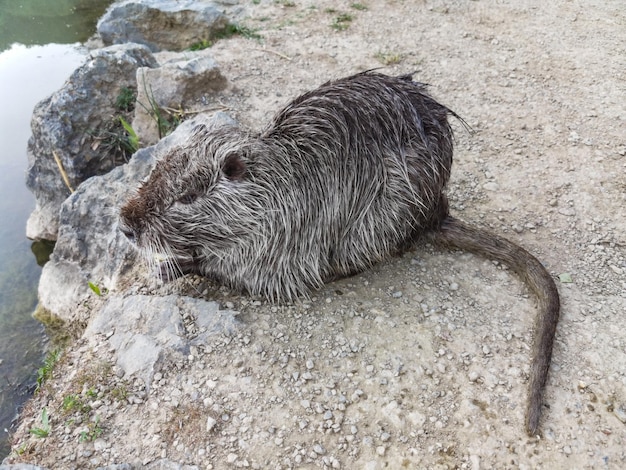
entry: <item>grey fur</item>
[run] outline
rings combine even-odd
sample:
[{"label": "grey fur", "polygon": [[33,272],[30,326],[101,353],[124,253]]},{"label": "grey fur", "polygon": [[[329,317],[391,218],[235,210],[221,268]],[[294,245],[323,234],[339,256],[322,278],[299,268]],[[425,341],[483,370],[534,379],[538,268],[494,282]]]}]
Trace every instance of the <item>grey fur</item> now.
[{"label": "grey fur", "polygon": [[322,286],[325,282],[359,272],[412,246],[417,238],[426,234],[440,244],[475,251],[508,262],[529,284],[541,301],[531,379],[531,399],[526,427],[531,435],[537,431],[541,405],[541,394],[549,366],[554,332],[559,312],[558,293],[549,274],[534,257],[512,243],[466,225],[449,216],[445,190],[452,164],[453,138],[447,115],[455,114],[429,96],[424,85],[412,81],[410,76],[392,77],[370,72],[330,82],[295,99],[276,115],[268,127],[258,135],[233,127],[214,129],[199,126],[186,146],[175,149],[157,164],[149,178],[121,210],[120,227],[149,257],[156,252],[166,256],[160,274],[166,279],[194,271],[237,289],[264,296],[274,301],[292,300]]}]

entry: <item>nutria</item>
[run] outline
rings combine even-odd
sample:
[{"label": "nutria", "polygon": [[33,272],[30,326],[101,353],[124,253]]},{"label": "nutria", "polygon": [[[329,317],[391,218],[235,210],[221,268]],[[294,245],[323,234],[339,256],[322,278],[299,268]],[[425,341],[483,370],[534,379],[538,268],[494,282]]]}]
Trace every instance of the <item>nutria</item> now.
[{"label": "nutria", "polygon": [[413,247],[417,239],[425,237],[441,245],[474,252],[507,263],[528,285],[540,301],[535,334],[526,429],[531,436],[537,433],[545,384],[559,312],[559,295],[552,277],[537,259],[516,244],[450,217],[444,189],[448,181],[453,158],[453,135],[447,116],[458,116],[428,95],[424,84],[414,82],[410,75],[392,77],[373,72],[366,72],[327,83],[295,99],[276,115],[268,127],[257,135],[232,126],[214,127],[198,126],[187,144],[174,149],[161,159],[137,192],[121,209],[120,229],[152,260],[161,255],[158,271],[167,280],[194,271],[236,289],[264,296],[274,301],[292,300],[322,286],[325,282],[360,272],[383,260]]}]

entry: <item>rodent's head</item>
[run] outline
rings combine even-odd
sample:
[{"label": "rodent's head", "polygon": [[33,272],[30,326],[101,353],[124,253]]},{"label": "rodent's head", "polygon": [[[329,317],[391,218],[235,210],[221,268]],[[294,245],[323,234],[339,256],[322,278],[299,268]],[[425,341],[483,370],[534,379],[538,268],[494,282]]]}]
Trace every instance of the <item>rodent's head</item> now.
[{"label": "rodent's head", "polygon": [[158,262],[157,257],[163,257],[161,264],[168,272],[160,274],[170,278],[195,269],[189,269],[213,255],[218,258],[241,236],[258,224],[259,212],[258,202],[254,197],[258,189],[249,176],[248,137],[232,126],[215,129],[204,126],[197,126],[188,142],[169,151],[164,157],[159,159],[147,180],[142,183],[136,193],[121,207],[119,223],[120,230],[153,262]]}]

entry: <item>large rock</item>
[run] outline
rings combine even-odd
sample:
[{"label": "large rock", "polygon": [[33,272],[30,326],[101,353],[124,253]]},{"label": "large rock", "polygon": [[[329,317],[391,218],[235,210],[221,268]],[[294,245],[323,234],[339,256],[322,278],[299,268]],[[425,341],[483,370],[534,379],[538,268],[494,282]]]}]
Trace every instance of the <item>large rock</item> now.
[{"label": "large rock", "polygon": [[93,294],[87,284],[91,282],[102,289],[111,289],[116,283],[117,278],[132,264],[136,256],[134,248],[126,243],[123,236],[116,230],[116,210],[127,196],[130,188],[148,174],[154,162],[153,147],[138,151],[128,164],[117,168],[104,176],[91,178],[87,181],[63,203],[60,212],[60,222],[57,242],[50,259],[43,269],[39,284],[39,299],[41,306],[64,320],[72,322],[75,307]]},{"label": "large rock", "polygon": [[101,289],[113,290],[121,276],[132,266],[136,259],[136,250],[118,230],[117,219],[120,207],[141,180],[148,175],[155,161],[155,155],[162,154],[168,148],[188,139],[193,128],[202,123],[213,125],[236,124],[227,114],[219,113],[213,117],[202,115],[185,122],[172,134],[155,146],[138,151],[127,164],[116,168],[108,174],[88,179],[62,205],[60,216],[59,236],[50,260],[43,268],[39,286],[39,299],[41,306],[62,319],[70,322],[74,320],[75,307],[85,301],[92,293],[88,285],[90,281]]},{"label": "large rock", "polygon": [[169,126],[173,125],[178,117],[175,110],[185,110],[210,107],[216,101],[215,94],[226,87],[227,81],[221,72],[215,60],[204,52],[199,52],[196,57],[186,60],[168,62],[157,68],[142,67],[137,70],[137,103],[135,107],[135,115],[132,126],[139,137],[142,145],[151,145],[167,134]]},{"label": "large rock", "polygon": [[136,70],[140,67],[155,67],[157,63],[150,51],[144,46],[133,44],[100,49],[91,53],[84,64],[74,71],[62,88],[36,106],[32,118],[32,135],[28,145],[29,168],[27,175],[27,185],[36,197],[36,206],[27,223],[27,236],[32,239],[56,240],[57,236],[60,206],[70,193],[55,157],[59,160],[70,186],[74,189],[91,176],[104,174],[125,161],[124,156],[112,150],[102,138],[110,128],[112,120],[121,112],[115,107],[116,99],[124,88],[134,89],[136,85]]},{"label": "large rock", "polygon": [[105,45],[134,42],[146,45],[153,51],[167,50],[178,51],[187,49],[194,44],[209,40],[225,30],[229,22],[225,12],[232,12],[239,2],[235,0],[226,1],[180,0],[130,0],[113,4],[98,22],[97,30]]},{"label": "large rock", "polygon": [[[105,336],[114,350],[116,364],[124,374],[125,378],[140,378],[148,389],[155,373],[166,359],[174,359],[188,356],[191,345],[209,345],[211,336],[224,334],[231,335],[238,329],[237,312],[219,309],[219,304],[189,297],[172,295],[162,296],[131,295],[125,298],[117,297],[113,298],[94,317],[85,331],[85,337],[101,334]],[[195,325],[193,339],[184,334],[189,327],[183,322],[183,318],[191,320]]]}]

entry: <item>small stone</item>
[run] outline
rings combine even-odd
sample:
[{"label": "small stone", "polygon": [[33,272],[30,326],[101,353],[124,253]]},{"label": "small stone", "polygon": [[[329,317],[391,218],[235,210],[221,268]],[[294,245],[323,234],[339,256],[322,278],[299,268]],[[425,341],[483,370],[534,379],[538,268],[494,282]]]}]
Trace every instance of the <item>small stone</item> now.
[{"label": "small stone", "polygon": [[570,217],[574,216],[576,214],[573,208],[559,208],[558,211],[559,214]]},{"label": "small stone", "polygon": [[309,359],[306,362],[306,368],[310,370],[314,368],[314,364],[313,360]]},{"label": "small stone", "polygon": [[326,453],[326,452],[325,448],[321,445],[320,444],[316,444],[313,448],[313,451],[318,455],[322,455]]},{"label": "small stone", "polygon": [[618,406],[614,406],[614,413],[619,420],[623,423],[626,424],[626,405],[622,405]]},{"label": "small stone", "polygon": [[470,382],[476,382],[478,379],[479,378],[479,374],[475,371],[470,371],[470,373],[468,375]]},{"label": "small stone", "polygon": [[206,426],[207,432],[211,432],[217,423],[217,421],[213,418],[210,415],[207,419],[207,423]]},{"label": "small stone", "polygon": [[232,464],[236,461],[238,457],[237,454],[231,453],[230,452],[227,456],[226,461],[227,459],[227,463]]},{"label": "small stone", "polygon": [[380,456],[384,456],[386,451],[386,447],[384,446],[378,446],[376,449],[376,453]]},{"label": "small stone", "polygon": [[99,438],[94,441],[93,446],[94,444],[94,450],[97,452],[101,452],[105,449],[109,448],[110,444],[106,441],[100,438]]}]

